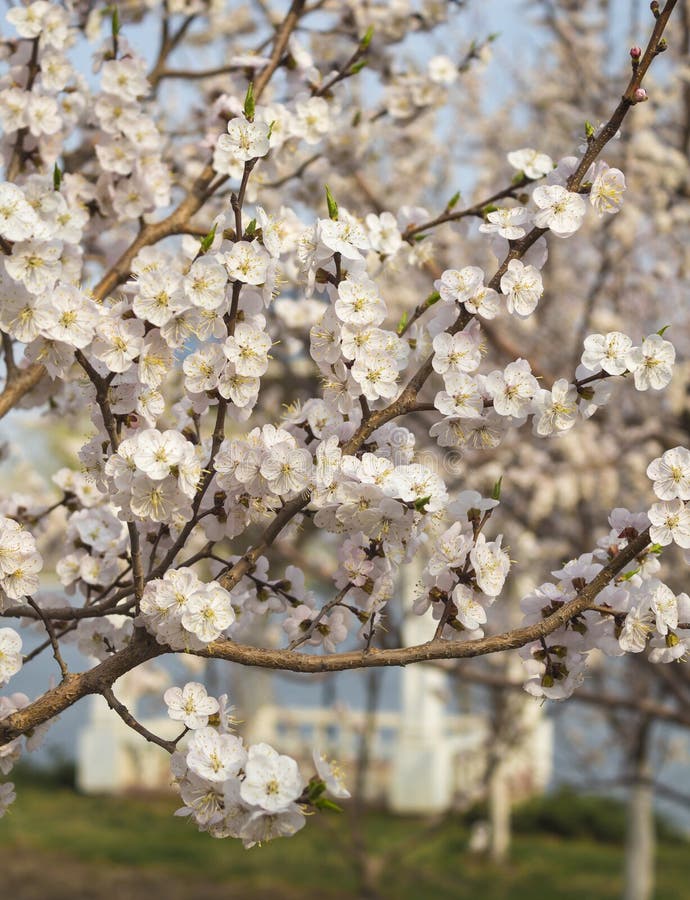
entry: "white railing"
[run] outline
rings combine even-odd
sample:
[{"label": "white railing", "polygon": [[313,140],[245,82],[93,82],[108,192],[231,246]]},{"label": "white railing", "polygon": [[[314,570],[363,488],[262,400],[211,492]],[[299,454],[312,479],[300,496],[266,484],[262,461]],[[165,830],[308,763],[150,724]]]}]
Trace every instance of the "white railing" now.
[{"label": "white railing", "polygon": [[[306,775],[314,770],[311,755],[314,748],[339,762],[350,785],[354,785],[363,733],[368,730],[368,761],[363,790],[367,800],[402,808],[391,785],[403,770],[404,795],[411,802],[415,787],[414,809],[429,811],[448,808],[481,792],[487,754],[489,720],[477,714],[443,716],[441,733],[429,740],[430,735],[396,712],[382,711],[370,717],[365,712],[341,707],[284,707],[268,704],[257,709],[243,731],[247,743],[265,742],[297,759]],[[161,790],[170,786],[169,759],[165,750],[145,742],[107,709],[102,698],[93,698],[92,721],[80,732],[77,749],[77,785],[87,793],[119,793],[137,790]],[[543,719],[511,754],[506,766],[515,797],[543,791],[551,773],[552,737],[549,723]],[[179,733],[178,725],[163,717],[142,719],[142,725],[168,739]],[[433,798],[425,783],[425,776],[433,774]]]}]

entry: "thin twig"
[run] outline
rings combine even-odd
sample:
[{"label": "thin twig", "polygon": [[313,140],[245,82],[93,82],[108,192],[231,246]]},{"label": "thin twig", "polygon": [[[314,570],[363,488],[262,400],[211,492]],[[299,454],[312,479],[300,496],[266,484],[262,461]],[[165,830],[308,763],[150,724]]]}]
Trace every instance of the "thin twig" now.
[{"label": "thin twig", "polygon": [[63,681],[68,679],[70,673],[61,653],[58,641],[51,623],[46,617],[43,611],[32,597],[27,596],[27,603],[35,610],[42,621],[48,634],[50,644],[52,647],[54,657],[60,669]]},{"label": "thin twig", "polygon": [[177,740],[166,740],[152,733],[135,718],[125,705],[118,701],[110,687],[106,687],[101,690],[102,695],[108,704],[130,728],[142,735],[146,740],[163,748],[169,753],[173,753],[176,749]]}]

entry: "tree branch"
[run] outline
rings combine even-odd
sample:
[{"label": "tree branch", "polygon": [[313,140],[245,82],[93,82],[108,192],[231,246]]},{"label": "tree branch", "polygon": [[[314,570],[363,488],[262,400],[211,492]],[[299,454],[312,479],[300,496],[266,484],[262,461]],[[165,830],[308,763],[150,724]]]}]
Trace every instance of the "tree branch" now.
[{"label": "tree branch", "polygon": [[143,726],[131,713],[124,704],[118,701],[110,687],[106,687],[101,692],[107,703],[129,727],[144,737],[148,742],[153,743],[161,747],[171,754],[175,751],[177,742],[173,740],[169,741],[159,737]]}]

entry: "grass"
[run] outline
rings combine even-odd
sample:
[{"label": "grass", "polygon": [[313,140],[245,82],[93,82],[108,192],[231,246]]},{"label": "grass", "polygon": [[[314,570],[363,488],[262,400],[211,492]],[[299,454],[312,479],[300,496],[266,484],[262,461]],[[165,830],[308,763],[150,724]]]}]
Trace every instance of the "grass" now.
[{"label": "grass", "polygon": [[[329,815],[312,819],[299,835],[246,852],[237,841],[213,839],[197,832],[188,821],[173,817],[175,797],[100,798],[80,796],[68,788],[20,782],[15,805],[0,823],[0,865],[5,871],[15,855],[28,854],[39,862],[42,858],[53,882],[60,867],[79,866],[84,881],[91,872],[130,870],[148,877],[146,892],[127,896],[151,897],[151,883],[165,890],[170,883],[181,889],[186,883],[186,896],[200,896],[200,882],[208,886],[204,897],[245,898],[272,897],[278,900],[315,897],[330,900],[360,897],[347,816]],[[415,839],[427,827],[418,820],[370,812],[362,824],[362,832],[371,851],[370,864],[380,868],[376,881],[382,897],[398,900],[481,898],[485,900],[514,900],[619,898],[621,889],[622,846],[600,840],[555,837],[543,834],[517,834],[508,863],[498,868],[467,852],[468,829],[455,822]],[[686,894],[690,868],[687,843],[664,839],[658,851],[656,900],[674,900]],[[14,900],[36,895],[15,890]],[[389,853],[388,865],[381,867],[382,854]],[[101,897],[88,891],[78,896]],[[64,896],[51,890],[52,897]]]}]

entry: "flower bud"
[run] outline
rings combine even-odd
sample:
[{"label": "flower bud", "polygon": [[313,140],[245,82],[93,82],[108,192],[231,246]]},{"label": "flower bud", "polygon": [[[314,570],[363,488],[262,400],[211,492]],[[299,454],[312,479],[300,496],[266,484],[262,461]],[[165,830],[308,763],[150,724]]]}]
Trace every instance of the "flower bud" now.
[{"label": "flower bud", "polygon": [[641,57],[642,53],[642,49],[638,46],[634,46],[630,48],[630,55],[633,60],[637,60]]},{"label": "flower bud", "polygon": [[648,94],[644,88],[641,87],[636,89],[633,95],[633,101],[636,103],[643,102],[648,100]]}]

